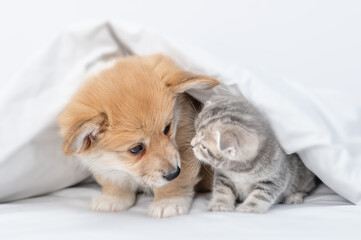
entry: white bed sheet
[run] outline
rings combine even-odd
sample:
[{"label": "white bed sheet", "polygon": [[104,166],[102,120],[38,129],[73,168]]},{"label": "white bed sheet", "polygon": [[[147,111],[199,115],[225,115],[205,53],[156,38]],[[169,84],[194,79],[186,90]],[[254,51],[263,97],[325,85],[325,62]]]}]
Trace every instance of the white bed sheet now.
[{"label": "white bed sheet", "polygon": [[91,212],[90,207],[91,198],[100,194],[100,188],[95,184],[87,184],[61,190],[47,195],[0,205],[0,240],[11,239],[106,239],[170,239],[174,240],[181,239],[218,239],[305,239],[361,239],[360,223],[361,219],[361,206],[351,204],[333,192],[323,184],[301,205],[277,205],[266,214],[260,215],[233,213],[214,213],[205,211],[210,194],[204,194],[197,196],[189,215],[165,219],[153,219],[147,216],[147,207],[152,197],[140,195],[135,206],[128,211],[117,213],[107,213]]}]

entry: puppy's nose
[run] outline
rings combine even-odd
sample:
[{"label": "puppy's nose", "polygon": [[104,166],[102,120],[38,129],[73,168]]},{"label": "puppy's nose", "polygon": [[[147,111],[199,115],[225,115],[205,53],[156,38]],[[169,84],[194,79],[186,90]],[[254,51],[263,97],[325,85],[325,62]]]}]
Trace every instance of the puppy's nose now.
[{"label": "puppy's nose", "polygon": [[167,175],[163,175],[163,179],[164,178],[168,181],[170,181],[176,178],[180,173],[180,169],[177,165],[177,168],[168,174]]}]

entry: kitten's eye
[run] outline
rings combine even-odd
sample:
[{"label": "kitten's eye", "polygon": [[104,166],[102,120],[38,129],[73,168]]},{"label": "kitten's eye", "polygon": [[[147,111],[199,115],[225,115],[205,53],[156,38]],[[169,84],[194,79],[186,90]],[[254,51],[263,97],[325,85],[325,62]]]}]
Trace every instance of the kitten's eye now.
[{"label": "kitten's eye", "polygon": [[138,145],[130,149],[129,148],[129,152],[135,155],[141,153],[144,149],[143,145],[141,144]]},{"label": "kitten's eye", "polygon": [[199,146],[204,150],[206,150],[206,147],[202,144]]},{"label": "kitten's eye", "polygon": [[165,128],[163,132],[165,135],[168,135],[171,125],[172,124],[168,124]]}]

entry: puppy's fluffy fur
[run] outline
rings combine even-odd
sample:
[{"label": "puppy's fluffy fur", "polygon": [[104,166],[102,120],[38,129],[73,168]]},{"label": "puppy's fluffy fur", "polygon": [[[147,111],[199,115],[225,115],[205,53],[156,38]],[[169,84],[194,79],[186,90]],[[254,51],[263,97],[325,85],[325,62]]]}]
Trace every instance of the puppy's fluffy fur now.
[{"label": "puppy's fluffy fur", "polygon": [[[127,209],[135,203],[136,193],[139,189],[151,189],[154,193],[154,200],[149,209],[149,214],[154,217],[167,217],[188,213],[193,198],[195,184],[199,181],[200,167],[199,163],[195,158],[189,144],[194,134],[194,119],[199,109],[199,103],[183,92],[193,88],[208,89],[220,83],[211,77],[185,72],[178,68],[171,59],[162,55],[153,55],[148,57],[129,57],[118,61],[111,67],[86,80],[59,117],[59,123],[64,140],[63,149],[67,155],[77,154],[82,163],[90,169],[96,179],[102,186],[102,195],[93,200],[93,209],[99,211],[119,211]],[[179,166],[181,170],[180,175],[170,182],[164,177],[176,171]]]}]

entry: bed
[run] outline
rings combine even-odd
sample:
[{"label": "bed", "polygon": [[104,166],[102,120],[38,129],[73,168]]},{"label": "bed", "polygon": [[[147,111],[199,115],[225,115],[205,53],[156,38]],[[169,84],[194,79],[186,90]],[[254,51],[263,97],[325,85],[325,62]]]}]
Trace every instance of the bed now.
[{"label": "bed", "polygon": [[106,213],[92,212],[90,208],[91,198],[100,194],[100,187],[92,182],[68,188],[45,195],[3,204],[0,205],[0,239],[112,239],[207,239],[288,239],[361,239],[360,226],[361,207],[352,204],[336,194],[325,185],[321,185],[308,197],[303,205],[287,205],[281,204],[277,205],[265,214],[217,213],[206,211],[207,202],[211,194],[199,194],[196,198],[189,215],[165,219],[153,219],[147,216],[147,207],[151,201],[151,196],[139,195],[136,205],[126,212],[112,213]]}]

